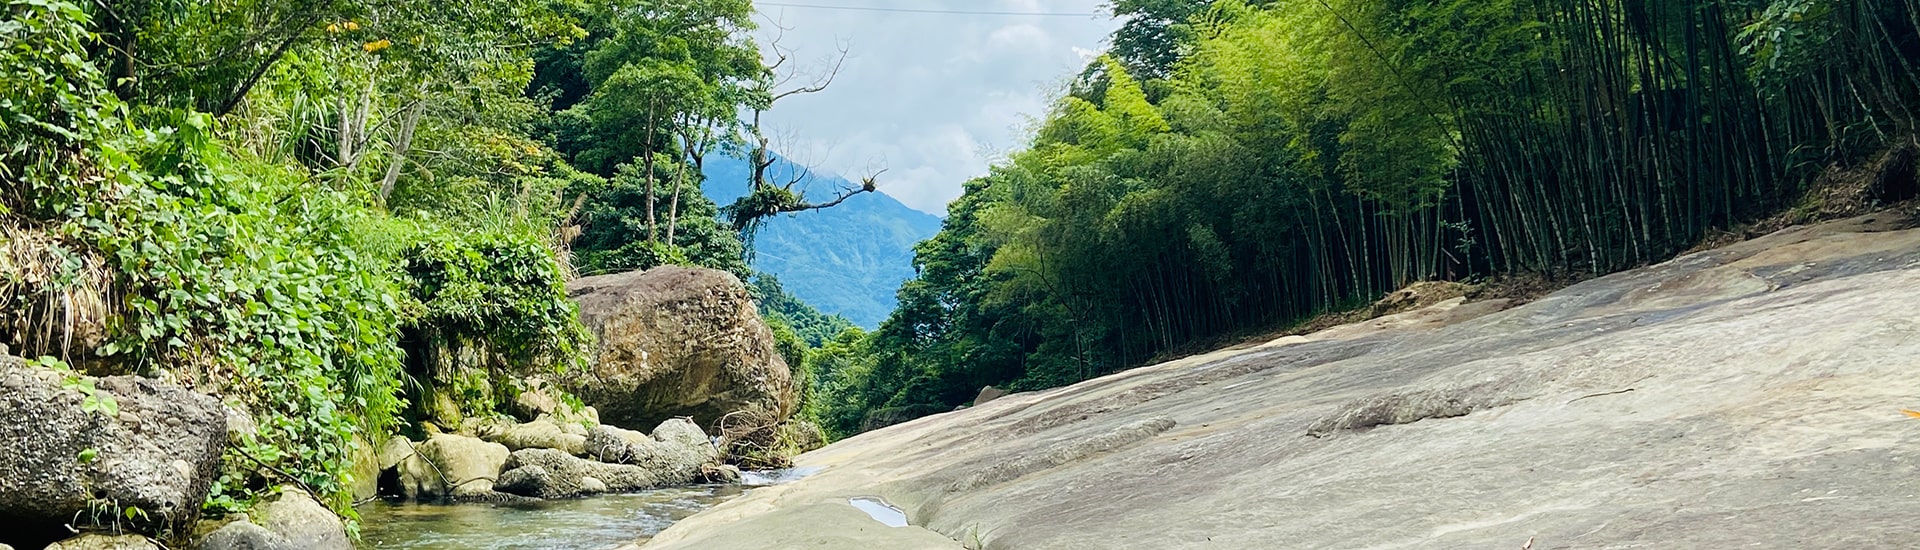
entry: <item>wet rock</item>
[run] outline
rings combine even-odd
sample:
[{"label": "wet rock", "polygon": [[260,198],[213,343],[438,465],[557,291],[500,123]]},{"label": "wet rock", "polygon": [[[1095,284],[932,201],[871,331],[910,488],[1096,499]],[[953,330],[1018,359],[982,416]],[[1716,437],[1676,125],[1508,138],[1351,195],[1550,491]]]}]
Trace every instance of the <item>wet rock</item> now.
[{"label": "wet rock", "polygon": [[791,414],[797,401],[788,366],[774,348],[771,332],[761,320],[744,286],[729,273],[707,269],[666,266],[645,271],[583,278],[568,284],[569,295],[579,301],[581,321],[595,333],[600,346],[594,367],[575,370],[555,381],[561,388],[597,409],[601,420],[618,425],[648,426],[673,417],[691,416],[700,426],[710,426],[725,414],[754,407],[778,412],[781,418]]},{"label": "wet rock", "polygon": [[541,448],[556,449],[577,456],[586,454],[586,436],[567,433],[561,426],[553,421],[544,419],[513,426],[492,437],[486,439],[503,445],[510,450],[518,450],[532,448]]},{"label": "wet rock", "polygon": [[494,488],[505,493],[548,499],[577,497],[606,492],[629,492],[662,486],[662,480],[647,469],[639,466],[622,464],[610,464],[583,459],[554,449],[524,449],[512,453],[506,464],[507,468]]},{"label": "wet rock", "polygon": [[97,534],[86,534],[46,546],[46,550],[163,550],[163,546],[143,536],[137,535],[125,535],[113,536]]},{"label": "wet rock", "polygon": [[[122,517],[118,506],[139,507],[145,518],[119,523],[122,528],[144,533],[192,525],[216,475],[227,436],[226,413],[218,400],[151,379],[123,376],[96,379],[42,367],[29,367],[19,358],[0,356],[0,531],[0,542],[34,547],[67,535],[64,524],[85,528],[97,502],[111,508],[98,514],[107,521]],[[111,401],[118,409],[116,416],[83,410],[83,391],[65,387],[94,386],[94,402]]]},{"label": "wet rock", "polygon": [[397,467],[399,484],[402,494],[410,499],[418,500],[483,498],[492,493],[495,481],[502,471],[510,452],[505,446],[466,436],[441,434],[415,446],[415,452],[400,462]]}]

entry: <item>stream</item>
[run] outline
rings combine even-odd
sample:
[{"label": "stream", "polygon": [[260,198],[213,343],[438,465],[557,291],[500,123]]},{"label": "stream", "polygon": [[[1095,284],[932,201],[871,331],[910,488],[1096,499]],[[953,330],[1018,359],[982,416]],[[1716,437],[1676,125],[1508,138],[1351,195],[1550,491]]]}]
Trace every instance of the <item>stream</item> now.
[{"label": "stream", "polygon": [[377,501],[361,506],[361,548],[421,550],[525,550],[544,549],[591,550],[611,548],[649,538],[679,520],[741,494],[748,488],[738,485],[709,485],[660,489],[636,493],[521,504],[424,504]]}]

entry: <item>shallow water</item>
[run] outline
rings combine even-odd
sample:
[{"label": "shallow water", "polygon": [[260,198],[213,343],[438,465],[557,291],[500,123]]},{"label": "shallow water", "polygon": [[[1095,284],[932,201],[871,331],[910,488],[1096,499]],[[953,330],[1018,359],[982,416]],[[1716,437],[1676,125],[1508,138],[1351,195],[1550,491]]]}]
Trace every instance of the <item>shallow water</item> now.
[{"label": "shallow water", "polygon": [[590,550],[611,548],[651,537],[677,521],[741,494],[746,489],[735,484],[661,489],[639,493],[511,505],[497,504],[400,504],[377,501],[360,507],[362,548],[420,550]]},{"label": "shallow water", "polygon": [[890,527],[905,527],[909,525],[908,518],[904,512],[881,499],[864,497],[850,499],[850,504],[856,508],[866,513],[875,520]]}]

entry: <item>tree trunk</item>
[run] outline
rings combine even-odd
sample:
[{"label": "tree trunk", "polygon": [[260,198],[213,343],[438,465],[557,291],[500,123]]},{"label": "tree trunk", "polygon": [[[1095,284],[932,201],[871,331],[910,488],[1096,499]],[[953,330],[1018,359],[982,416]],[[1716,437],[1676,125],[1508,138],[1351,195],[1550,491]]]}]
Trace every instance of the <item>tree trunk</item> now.
[{"label": "tree trunk", "polygon": [[387,202],[402,171],[419,121],[425,108],[424,100],[413,104],[408,110],[394,144],[389,165],[379,187],[379,196],[383,204]]}]

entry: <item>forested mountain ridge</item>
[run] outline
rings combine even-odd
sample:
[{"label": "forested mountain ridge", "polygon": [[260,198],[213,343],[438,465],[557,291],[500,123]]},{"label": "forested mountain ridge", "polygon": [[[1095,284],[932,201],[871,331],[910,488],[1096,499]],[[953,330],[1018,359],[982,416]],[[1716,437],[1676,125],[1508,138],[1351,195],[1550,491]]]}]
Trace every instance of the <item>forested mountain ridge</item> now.
[{"label": "forested mountain ridge", "polygon": [[[1668,258],[1717,230],[1796,206],[1817,175],[1890,155],[1889,167],[1911,158],[1920,92],[1920,20],[1910,2],[1883,0],[1628,1],[1518,0],[1385,3],[1353,0],[1130,0],[1113,4],[1124,23],[1111,50],[1071,84],[1025,149],[966,186],[939,235],[919,247],[918,276],[901,287],[901,306],[878,330],[818,374],[842,392],[823,416],[837,433],[857,432],[877,410],[930,412],[951,409],[988,383],[1036,390],[1124,369],[1187,343],[1361,304],[1412,281],[1526,274],[1549,276],[1606,273]],[[1912,170],[1891,170],[1861,201],[1894,201],[1912,197]]]},{"label": "forested mountain ridge", "polygon": [[[830,209],[782,215],[769,220],[753,239],[752,269],[777,275],[789,292],[826,313],[842,315],[858,325],[871,329],[883,321],[896,305],[895,293],[901,283],[913,276],[913,246],[938,232],[941,219],[905,206],[883,192],[857,195]],[[714,155],[704,167],[707,178],[702,190],[716,203],[729,204],[746,195],[750,174],[748,162],[734,156]],[[776,154],[776,180],[796,171],[805,174],[795,188],[805,190],[810,198],[823,199],[825,194],[855,185],[842,177],[801,168]]]}]

